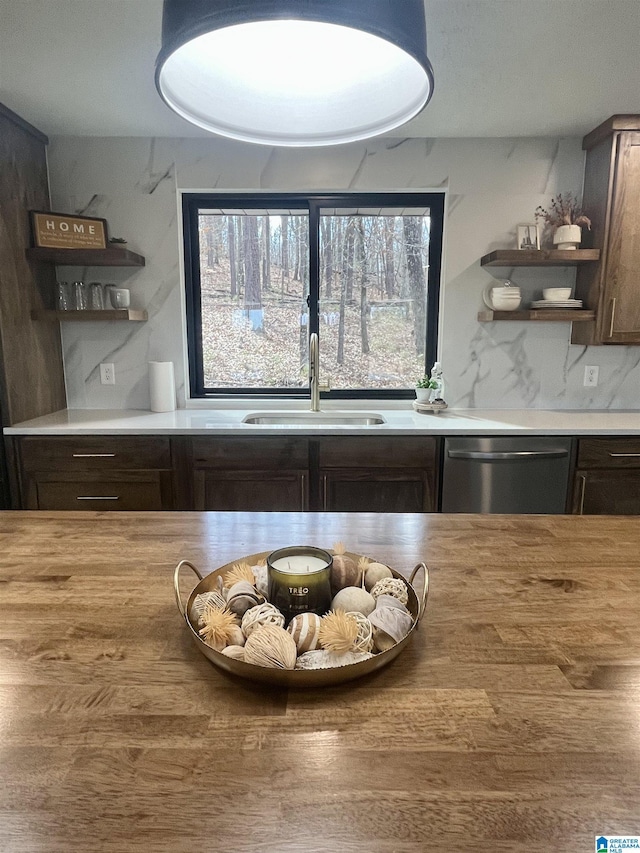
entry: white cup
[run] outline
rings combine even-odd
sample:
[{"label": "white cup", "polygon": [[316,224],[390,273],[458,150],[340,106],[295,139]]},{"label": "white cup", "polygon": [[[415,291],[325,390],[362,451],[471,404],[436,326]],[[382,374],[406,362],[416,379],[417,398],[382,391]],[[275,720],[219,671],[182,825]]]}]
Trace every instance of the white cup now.
[{"label": "white cup", "polygon": [[123,288],[111,288],[109,293],[111,304],[114,309],[127,309],[130,305],[130,293],[129,289]]}]

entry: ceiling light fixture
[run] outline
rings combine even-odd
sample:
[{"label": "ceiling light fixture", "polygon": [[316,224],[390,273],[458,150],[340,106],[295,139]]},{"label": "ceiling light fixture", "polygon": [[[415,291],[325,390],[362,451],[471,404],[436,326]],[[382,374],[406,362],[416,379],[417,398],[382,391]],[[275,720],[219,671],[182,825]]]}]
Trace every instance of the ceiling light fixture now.
[{"label": "ceiling light fixture", "polygon": [[188,121],[211,132],[249,142],[285,146],[315,146],[351,142],[393,130],[418,114],[430,99],[433,89],[433,71],[426,52],[426,26],[423,0],[164,0],[162,43],[156,66],[156,87],[167,105]]}]

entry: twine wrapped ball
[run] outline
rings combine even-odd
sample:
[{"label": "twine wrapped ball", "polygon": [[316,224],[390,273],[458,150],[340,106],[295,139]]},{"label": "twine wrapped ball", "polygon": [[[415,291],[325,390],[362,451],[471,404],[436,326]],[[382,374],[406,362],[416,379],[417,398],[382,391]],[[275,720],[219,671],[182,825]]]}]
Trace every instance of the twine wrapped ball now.
[{"label": "twine wrapped ball", "polygon": [[386,651],[399,642],[408,634],[412,624],[412,618],[410,614],[394,607],[381,607],[376,609],[368,616],[373,628],[373,634],[374,648],[381,652]]},{"label": "twine wrapped ball", "polygon": [[373,647],[373,627],[369,619],[359,612],[350,612],[345,615],[355,620],[358,630],[353,646],[354,651],[370,652]]},{"label": "twine wrapped ball", "polygon": [[386,565],[372,561],[367,567],[365,574],[365,587],[370,593],[377,582],[386,578],[392,578],[393,576],[392,572]]},{"label": "twine wrapped ball", "polygon": [[308,651],[317,649],[319,644],[319,633],[322,620],[320,616],[314,613],[303,613],[295,616],[288,625],[287,630],[291,635],[296,645],[298,653],[301,654]]},{"label": "twine wrapped ball", "polygon": [[222,592],[217,589],[197,595],[194,599],[190,612],[191,622],[195,625],[202,625],[201,619],[208,605],[222,610],[226,605],[226,600]]},{"label": "twine wrapped ball", "polygon": [[359,582],[360,576],[360,572],[354,560],[345,553],[345,546],[339,542],[334,545],[334,551],[330,577],[331,589],[334,594],[345,587],[356,586]]},{"label": "twine wrapped ball", "polygon": [[389,595],[395,597],[405,606],[408,602],[408,596],[407,587],[404,581],[399,578],[385,578],[377,582],[371,590],[371,594],[375,600],[379,595]]},{"label": "twine wrapped ball", "polygon": [[230,588],[227,595],[227,608],[241,618],[251,608],[264,602],[264,598],[248,581],[239,581]]},{"label": "twine wrapped ball", "polygon": [[299,670],[311,670],[332,668],[355,664],[373,657],[372,653],[366,652],[360,652],[352,651],[341,654],[325,650],[314,650],[305,653],[299,656],[296,662],[295,668]]},{"label": "twine wrapped ball", "polygon": [[343,610],[346,612],[360,612],[366,617],[375,609],[375,600],[370,593],[359,587],[351,586],[343,589],[338,592],[333,599],[331,606],[331,610]]},{"label": "twine wrapped ball", "polygon": [[295,666],[297,654],[296,645],[291,635],[283,628],[273,625],[264,625],[257,628],[247,639],[244,649],[244,658],[245,662],[259,666],[292,670]]},{"label": "twine wrapped ball", "polygon": [[272,604],[267,602],[251,608],[245,612],[242,618],[241,627],[244,636],[248,638],[258,627],[269,624],[284,627],[285,618],[281,612]]}]

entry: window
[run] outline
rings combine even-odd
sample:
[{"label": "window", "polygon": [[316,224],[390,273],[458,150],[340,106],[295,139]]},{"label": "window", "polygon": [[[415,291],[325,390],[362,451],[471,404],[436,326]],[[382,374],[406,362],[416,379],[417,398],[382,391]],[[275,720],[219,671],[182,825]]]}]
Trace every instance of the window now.
[{"label": "window", "polygon": [[237,394],[309,398],[309,334],[318,333],[322,397],[412,397],[415,379],[430,369],[436,357],[444,198],[442,193],[372,193],[336,195],[266,194],[187,194],[183,195],[188,339],[191,396],[195,398]]}]

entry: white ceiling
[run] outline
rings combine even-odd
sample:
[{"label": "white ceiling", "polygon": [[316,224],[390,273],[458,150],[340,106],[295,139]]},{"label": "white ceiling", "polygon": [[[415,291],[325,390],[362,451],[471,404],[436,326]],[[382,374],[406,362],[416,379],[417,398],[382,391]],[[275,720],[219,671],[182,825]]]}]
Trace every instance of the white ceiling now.
[{"label": "white ceiling", "polygon": [[[394,133],[398,136],[459,137],[582,135],[613,113],[640,113],[640,0],[425,0],[429,47],[436,82],[434,98],[421,115]],[[0,100],[49,135],[125,136],[209,136],[173,114],[157,96],[153,79],[155,59],[160,43],[162,0],[0,0]]]}]

